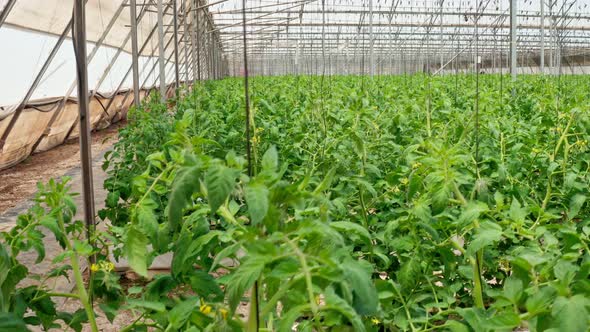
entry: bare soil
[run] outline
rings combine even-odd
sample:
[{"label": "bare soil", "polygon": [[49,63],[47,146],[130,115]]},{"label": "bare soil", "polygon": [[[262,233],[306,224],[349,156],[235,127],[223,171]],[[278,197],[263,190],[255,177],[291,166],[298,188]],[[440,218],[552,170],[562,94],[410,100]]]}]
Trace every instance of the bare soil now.
[{"label": "bare soil", "polygon": [[[62,176],[69,170],[80,165],[79,143],[78,139],[72,139],[63,144],[45,152],[34,154],[19,164],[13,167],[0,172],[0,214],[17,205],[22,201],[31,197],[37,190],[36,183],[49,180],[48,179]],[[106,129],[92,133],[92,153],[94,157],[107,149],[118,139],[118,129],[127,123],[122,121]]]}]

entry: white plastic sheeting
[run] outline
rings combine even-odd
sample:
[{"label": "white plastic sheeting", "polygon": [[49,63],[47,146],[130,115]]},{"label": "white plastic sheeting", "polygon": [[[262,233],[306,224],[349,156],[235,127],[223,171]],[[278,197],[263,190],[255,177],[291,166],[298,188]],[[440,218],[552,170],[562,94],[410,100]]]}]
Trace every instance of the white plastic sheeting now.
[{"label": "white plastic sheeting", "polygon": [[[75,88],[76,80],[74,50],[70,31],[37,86],[33,87],[33,83],[72,17],[73,0],[17,0],[5,23],[0,29],[0,44],[7,47],[0,47],[0,136],[0,170],[9,167],[23,160],[34,152],[47,150],[79,135],[78,107]],[[96,53],[88,63],[89,88],[92,92],[90,102],[90,122],[92,130],[99,130],[125,118],[128,110],[133,100],[131,67],[129,28],[129,6],[120,7],[129,0],[88,0],[86,9],[87,15],[88,54]],[[138,45],[145,46],[139,57],[140,81],[142,100],[152,88],[159,86],[158,45],[156,29],[157,20],[153,5],[147,10],[138,1],[138,9],[141,19],[138,25]],[[166,5],[164,44],[170,44],[165,53],[166,60],[166,80],[167,86],[174,82],[174,43],[170,43],[172,36],[172,6]],[[180,59],[184,61],[188,41],[188,37],[181,39],[179,45]],[[190,71],[184,62],[181,66],[181,80],[192,79]],[[0,13],[4,8],[9,0],[0,0]],[[32,87],[34,92],[28,100],[22,100]],[[102,39],[104,43],[96,50],[96,43]],[[16,113],[18,104],[22,109]],[[184,30],[181,22],[179,28]]]},{"label": "white plastic sheeting", "polygon": [[[5,24],[9,26],[18,27],[59,36],[72,18],[73,0],[17,0],[15,5],[7,19]],[[89,41],[94,42],[98,41],[109,22],[122,4],[122,0],[88,0],[86,6],[87,37]],[[119,48],[125,39],[129,31],[130,17],[128,10],[124,10],[118,18],[105,40],[105,44],[112,47]],[[150,27],[140,24],[138,28],[140,34],[149,34]],[[155,22],[157,18],[155,14],[149,12],[146,16],[146,20]],[[4,4],[9,0],[0,0],[0,8],[4,8]],[[129,53],[131,49],[130,44],[124,47]]]},{"label": "white plastic sheeting", "polygon": [[[12,105],[20,102],[57,40],[57,37],[23,30],[3,27],[0,31],[0,45],[11,45],[10,48],[0,51],[0,71],[2,78],[0,82],[0,106]],[[76,80],[74,52],[71,40],[67,40],[63,45],[40,84],[35,90],[32,100],[63,96],[69,87]],[[125,74],[131,65],[131,55],[127,53],[122,53],[114,64],[113,68],[109,71],[103,83],[99,87],[97,84],[105,69],[114,57],[116,50],[110,47],[101,47],[89,65],[89,88],[104,93],[109,93],[115,90],[121,82]],[[141,71],[140,81],[145,80],[150,69],[157,59],[153,57],[140,57],[140,68],[150,67],[147,71]],[[148,82],[150,86],[158,83],[158,70],[156,69],[150,76]],[[122,88],[132,88],[132,78],[129,74]],[[168,63],[166,73],[172,73],[174,69],[174,63]],[[167,83],[173,83],[173,76],[168,75]],[[94,49],[94,44],[89,44],[88,49]],[[156,48],[155,44],[153,48],[148,46],[149,52]],[[76,89],[71,96],[76,96]]]}]

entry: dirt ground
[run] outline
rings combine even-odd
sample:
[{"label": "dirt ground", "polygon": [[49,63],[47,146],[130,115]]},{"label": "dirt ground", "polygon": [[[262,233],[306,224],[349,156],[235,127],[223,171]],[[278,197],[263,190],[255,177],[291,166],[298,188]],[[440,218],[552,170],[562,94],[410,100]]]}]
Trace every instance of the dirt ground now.
[{"label": "dirt ground", "polygon": [[[80,165],[79,144],[78,139],[74,139],[63,144],[48,151],[32,155],[21,163],[13,167],[0,172],[0,214],[17,205],[18,203],[31,197],[37,190],[36,186],[38,182],[61,176],[65,174],[68,170]],[[118,129],[127,123],[123,121],[116,124],[106,129],[92,133],[92,155],[96,156],[108,148],[117,140],[118,134]]]}]

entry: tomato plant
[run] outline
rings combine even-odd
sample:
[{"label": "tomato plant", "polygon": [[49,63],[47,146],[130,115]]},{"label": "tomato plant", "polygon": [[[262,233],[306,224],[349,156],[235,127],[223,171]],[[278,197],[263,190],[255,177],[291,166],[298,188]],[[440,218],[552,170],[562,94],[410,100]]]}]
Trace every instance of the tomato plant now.
[{"label": "tomato plant", "polygon": [[[109,192],[105,209],[99,213],[108,229],[95,238],[96,245],[78,255],[99,255],[88,289],[111,320],[119,310],[131,310],[137,318],[126,330],[331,331],[390,331],[407,330],[496,331],[526,328],[532,331],[584,331],[588,329],[590,209],[587,202],[590,169],[588,93],[577,77],[562,77],[559,82],[547,77],[524,76],[517,83],[514,97],[511,84],[499,84],[500,76],[484,76],[479,90],[479,110],[476,114],[473,76],[433,77],[416,75],[364,79],[357,77],[284,77],[255,78],[252,82],[252,126],[253,174],[248,177],[245,144],[242,80],[232,79],[202,83],[175,101],[174,115],[154,98],[137,111],[104,165],[110,175],[104,186]],[[112,268],[110,258],[124,259],[146,282],[124,290]],[[9,300],[5,310],[17,322],[53,324],[59,317],[51,313],[38,320],[12,309],[17,300]],[[152,277],[147,273],[154,258],[172,252],[171,273]],[[14,299],[20,290],[11,284],[5,298]],[[32,233],[37,242],[23,242],[26,248],[38,248],[38,234]],[[38,218],[57,213],[37,207]],[[75,322],[91,317],[88,309]],[[17,233],[3,237],[10,244]]]}]

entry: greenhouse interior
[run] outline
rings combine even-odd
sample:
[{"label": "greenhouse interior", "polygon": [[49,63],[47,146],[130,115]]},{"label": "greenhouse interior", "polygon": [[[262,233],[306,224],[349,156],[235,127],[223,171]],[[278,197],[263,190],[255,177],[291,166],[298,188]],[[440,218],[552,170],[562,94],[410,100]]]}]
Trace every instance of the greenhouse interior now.
[{"label": "greenhouse interior", "polygon": [[590,75],[590,0],[0,0],[0,137],[0,331],[311,331],[454,331],[521,331],[590,332]]}]

